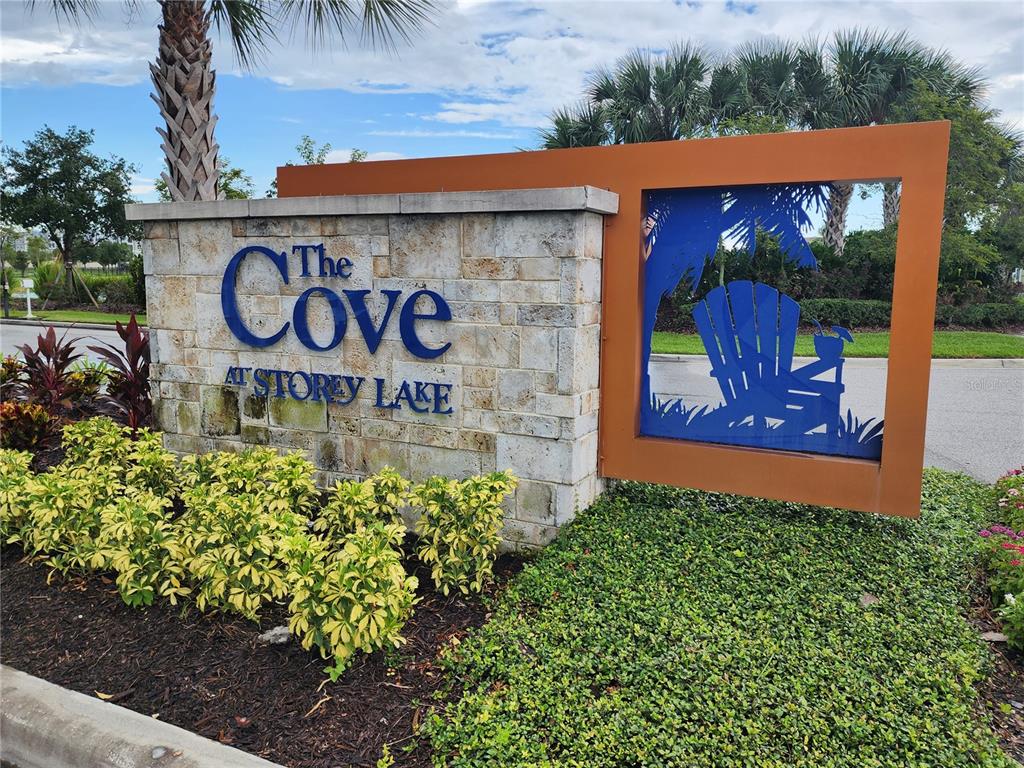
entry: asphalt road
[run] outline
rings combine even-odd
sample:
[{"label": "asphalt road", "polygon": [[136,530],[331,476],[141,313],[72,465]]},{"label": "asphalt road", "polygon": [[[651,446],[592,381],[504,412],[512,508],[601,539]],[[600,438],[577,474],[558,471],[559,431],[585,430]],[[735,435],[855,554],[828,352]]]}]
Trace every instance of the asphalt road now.
[{"label": "asphalt road", "polygon": [[[87,345],[108,344],[120,348],[123,343],[114,330],[98,330],[83,328],[55,328],[58,337],[66,332],[69,339],[82,338],[82,343],[76,344],[76,348],[87,357],[93,360],[99,360],[98,356],[87,349]],[[0,351],[4,355],[14,354],[23,344],[36,345],[37,338],[43,330],[42,326],[14,325],[0,322]]]},{"label": "asphalt road", "polygon": [[[1024,360],[937,360],[933,362],[930,386],[925,465],[966,472],[989,483],[1009,469],[1024,464]],[[710,377],[707,361],[704,357],[655,355],[652,364],[653,390],[663,396],[683,396],[687,402],[718,402],[718,386]],[[882,415],[884,408],[886,359],[852,359],[847,361],[844,376],[847,388],[842,407],[863,418]],[[11,355],[22,344],[35,342],[39,328],[0,323],[0,352]],[[82,337],[87,345],[102,342],[120,346],[120,340],[113,330],[70,329],[69,337]],[[96,355],[83,349],[93,359]]]}]

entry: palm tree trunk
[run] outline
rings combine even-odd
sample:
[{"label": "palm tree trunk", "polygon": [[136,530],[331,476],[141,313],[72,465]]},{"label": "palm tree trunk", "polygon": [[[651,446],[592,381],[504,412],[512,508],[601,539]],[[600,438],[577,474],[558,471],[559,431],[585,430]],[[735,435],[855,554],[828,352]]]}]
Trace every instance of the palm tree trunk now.
[{"label": "palm tree trunk", "polygon": [[845,246],[845,228],[847,215],[853,191],[853,185],[849,183],[837,182],[832,185],[829,196],[828,212],[823,235],[824,242],[831,247],[836,255],[842,256]]},{"label": "palm tree trunk", "polygon": [[885,182],[883,186],[883,223],[886,228],[897,223],[899,217],[900,205],[900,186],[898,182]]},{"label": "palm tree trunk", "polygon": [[156,63],[149,65],[156,93],[152,95],[166,123],[166,130],[159,128],[169,172],[162,175],[173,201],[201,201],[218,199],[218,146],[214,138],[216,118],[213,114],[212,103],[215,87],[215,74],[212,68],[209,32],[210,19],[203,0],[160,0],[162,22],[159,27],[159,51]]}]

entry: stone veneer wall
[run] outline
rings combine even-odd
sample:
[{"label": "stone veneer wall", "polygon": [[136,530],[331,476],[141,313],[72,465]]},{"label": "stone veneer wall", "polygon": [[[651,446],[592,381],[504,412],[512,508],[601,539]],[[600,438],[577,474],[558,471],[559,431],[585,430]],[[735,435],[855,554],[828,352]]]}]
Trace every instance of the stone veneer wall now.
[{"label": "stone veneer wall", "polygon": [[[370,474],[388,463],[416,480],[435,473],[456,477],[510,468],[521,482],[507,509],[505,540],[512,545],[542,545],[602,490],[596,470],[603,214],[617,211],[617,196],[601,189],[577,188],[499,192],[324,197],[129,206],[129,218],[145,221],[144,253],[153,362],[156,420],[168,448],[179,453],[240,449],[249,444],[301,450],[318,466],[320,484]],[[433,289],[451,304],[452,322],[431,324],[434,341],[450,340],[453,346],[435,361],[416,359],[401,344],[396,316],[375,355],[370,354],[352,319],[340,348],[317,353],[300,346],[293,332],[273,346],[259,350],[242,344],[227,328],[221,309],[221,280],[229,258],[245,245],[264,245],[290,254],[293,244],[323,242],[331,258],[348,257],[354,264],[351,279],[323,283],[336,289]],[[223,383],[229,365],[335,373],[452,382],[452,416],[376,409],[368,386],[350,406],[255,397],[248,390]],[[293,279],[285,286],[268,258],[249,258],[239,272],[238,291],[242,317],[255,334],[270,334],[289,318],[297,296],[314,282]],[[310,328],[322,338],[331,325],[325,300],[309,303]],[[380,302],[370,310],[379,320]]]}]

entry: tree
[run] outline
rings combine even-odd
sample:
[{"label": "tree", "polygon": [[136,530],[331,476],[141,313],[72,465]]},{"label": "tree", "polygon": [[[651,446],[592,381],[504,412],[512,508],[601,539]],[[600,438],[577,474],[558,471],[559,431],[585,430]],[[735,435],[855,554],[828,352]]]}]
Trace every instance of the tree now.
[{"label": "tree", "polygon": [[[167,127],[157,129],[162,137],[167,171],[161,176],[173,201],[214,200],[220,195],[218,147],[213,130],[217,120],[214,110],[215,73],[212,67],[212,45],[209,35],[211,23],[229,34],[236,58],[245,68],[253,64],[277,38],[276,26],[305,27],[312,47],[322,47],[336,33],[343,41],[356,25],[371,42],[392,45],[395,35],[408,39],[410,33],[433,16],[434,0],[158,0],[161,11],[157,59],[150,67],[155,92],[153,96]],[[50,0],[54,15],[74,20],[88,18],[96,9],[96,0]],[[134,8],[135,0],[126,0],[127,5]]]},{"label": "tree", "polygon": [[318,147],[316,141],[308,135],[303,135],[296,146],[296,150],[303,163],[307,165],[315,165],[324,164],[328,155],[332,149],[332,145],[326,142]]},{"label": "tree", "polygon": [[[326,142],[319,146],[315,140],[308,135],[303,135],[296,146],[296,152],[304,165],[317,165],[326,164],[328,156],[332,149],[332,145]],[[351,149],[348,162],[361,162],[366,160],[368,153],[360,149]],[[266,197],[277,197],[277,182],[276,177],[271,183],[266,193]],[[295,164],[289,161],[284,164],[290,166]]]},{"label": "tree", "polygon": [[76,247],[93,243],[103,237],[126,237],[135,229],[125,219],[125,204],[132,202],[129,178],[135,169],[122,158],[103,159],[92,152],[93,133],[71,126],[65,134],[59,134],[48,127],[41,129],[33,138],[26,141],[22,151],[4,148],[0,187],[3,197],[3,220],[27,229],[41,227],[56,248],[58,261],[63,265],[68,289],[72,288]]},{"label": "tree", "polygon": [[1008,133],[997,123],[998,111],[977,106],[971,99],[947,93],[938,93],[922,86],[916,89],[898,112],[899,118],[905,121],[949,120],[951,124],[950,141],[944,214],[945,226],[959,229],[978,222],[988,212],[1005,204],[1013,180],[1012,175],[1020,155],[1020,139]]},{"label": "tree", "polygon": [[36,235],[29,235],[27,238],[27,253],[31,265],[36,266],[43,262],[50,261],[54,259],[53,249],[48,240],[44,237]]},{"label": "tree", "polygon": [[[217,193],[217,199],[248,199],[252,197],[254,190],[252,178],[241,169],[231,165],[229,158],[221,156],[218,160]],[[154,187],[161,201],[167,202],[172,200],[172,195],[164,177],[155,181]]]},{"label": "tree", "polygon": [[[658,57],[648,51],[634,51],[609,70],[600,71],[586,86],[587,102],[555,111],[540,136],[544,149],[686,138],[880,124],[906,119],[902,108],[918,90],[972,101],[978,98],[983,84],[977,73],[940,51],[933,51],[911,40],[906,34],[853,30],[837,33],[826,47],[813,39],[798,45],[786,42],[762,42],[745,45],[714,65],[709,55],[693,45],[678,46]],[[832,186],[823,240],[841,257],[847,214],[853,190],[852,184],[836,183]],[[898,214],[899,188],[895,182],[882,185],[885,222],[894,223]]]},{"label": "tree", "polygon": [[109,268],[127,264],[131,258],[132,254],[131,246],[128,243],[106,240],[97,244],[94,250],[94,259],[103,266]]}]

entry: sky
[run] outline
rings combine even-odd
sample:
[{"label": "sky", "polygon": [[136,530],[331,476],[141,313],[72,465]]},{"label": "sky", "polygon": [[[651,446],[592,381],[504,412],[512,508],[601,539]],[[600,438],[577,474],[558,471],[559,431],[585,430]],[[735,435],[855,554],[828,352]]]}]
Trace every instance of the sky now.
[{"label": "sky", "polygon": [[[442,1],[434,23],[392,53],[361,45],[357,34],[310,52],[302,30],[286,30],[257,67],[245,71],[233,60],[230,44],[215,37],[217,136],[223,155],[252,175],[258,197],[264,194],[278,165],[299,160],[294,148],[303,134],[332,145],[331,161],[346,161],[351,147],[368,151],[370,160],[502,152],[538,147],[538,131],[554,108],[579,100],[587,75],[639,46],[661,51],[680,41],[693,41],[718,55],[742,43],[763,39],[826,38],[832,31],[856,26],[906,31],[925,44],[946,49],[965,63],[979,68],[990,83],[987,99],[1007,123],[1024,129],[1024,2],[877,2],[842,0],[797,2],[689,1],[486,2],[479,0]],[[155,57],[159,11],[155,3],[143,0],[133,14],[118,0],[102,1],[94,21],[77,26],[53,18],[48,0],[38,0],[31,12],[22,0],[0,0],[0,139],[17,147],[45,124],[61,131],[71,125],[95,130],[97,152],[123,156],[138,167],[132,190],[140,201],[156,200],[153,183],[163,168],[156,106],[149,97],[148,63]],[[851,219],[854,227],[880,224],[878,201],[857,201]]]}]

